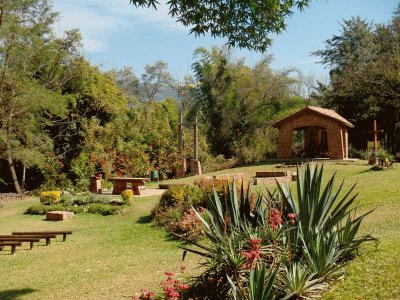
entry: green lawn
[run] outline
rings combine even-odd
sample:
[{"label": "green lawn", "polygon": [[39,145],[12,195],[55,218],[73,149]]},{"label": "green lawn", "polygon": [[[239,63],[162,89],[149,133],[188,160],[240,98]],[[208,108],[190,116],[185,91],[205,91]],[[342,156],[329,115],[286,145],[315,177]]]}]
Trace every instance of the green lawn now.
[{"label": "green lawn", "polygon": [[[182,251],[177,246],[179,242],[170,240],[163,230],[155,227],[149,222],[150,211],[157,201],[157,197],[138,198],[129,209],[120,215],[104,217],[92,215],[77,215],[74,219],[56,223],[43,221],[43,217],[23,215],[24,210],[36,200],[32,199],[9,202],[0,211],[0,234],[8,234],[12,231],[23,230],[46,230],[69,229],[75,231],[65,243],[57,241],[48,246],[37,246],[32,251],[19,249],[13,257],[8,251],[0,252],[0,299],[124,299],[144,287],[157,289],[165,271],[179,269]],[[361,211],[376,209],[373,213],[367,217],[361,231],[371,233],[381,241],[376,249],[374,244],[361,249],[359,257],[345,268],[345,278],[333,286],[333,290],[324,295],[323,299],[400,299],[399,275],[400,263],[400,168],[383,171],[370,171],[364,162],[351,163],[331,162],[325,164],[325,178],[337,171],[338,180],[346,179],[345,188],[357,181],[358,202],[362,205]],[[222,171],[217,173],[243,172],[253,177],[256,171],[275,168],[271,163],[248,167]],[[195,272],[196,257],[188,256],[188,272]],[[176,182],[191,182],[194,178],[187,178]]]}]

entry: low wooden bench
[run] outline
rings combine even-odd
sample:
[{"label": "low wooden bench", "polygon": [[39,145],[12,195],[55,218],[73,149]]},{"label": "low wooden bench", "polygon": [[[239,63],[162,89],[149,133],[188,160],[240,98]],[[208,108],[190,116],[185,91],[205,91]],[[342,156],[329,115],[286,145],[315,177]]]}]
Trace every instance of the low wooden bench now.
[{"label": "low wooden bench", "polygon": [[66,236],[72,234],[72,231],[39,231],[37,232],[14,232],[11,234],[16,235],[24,235],[39,236],[43,236],[47,235],[50,236],[63,235],[63,241],[66,241]]},{"label": "low wooden bench", "polygon": [[151,180],[148,178],[129,178],[119,177],[115,177],[113,178],[109,178],[109,180],[113,181],[113,189],[112,193],[115,195],[119,195],[126,189],[130,187],[133,191],[135,195],[142,195],[145,189],[145,182],[149,182]]},{"label": "low wooden bench", "polygon": [[[20,235],[22,234],[18,234],[14,236],[18,236],[32,238],[37,238],[41,240],[45,239],[46,241],[46,246],[51,244],[50,243],[51,239],[55,239],[56,237],[56,235],[54,234],[26,234]],[[13,233],[14,235],[14,232]]]},{"label": "low wooden bench", "polygon": [[31,238],[33,237],[18,236],[8,235],[9,236],[4,235],[0,235],[0,242],[6,242],[13,241],[22,242],[29,242],[30,244],[30,249],[32,249],[34,245],[35,242],[39,242],[40,240],[39,238],[35,237]]},{"label": "low wooden bench", "polygon": [[21,246],[21,242],[17,241],[0,241],[0,251],[3,250],[4,245],[5,246],[10,246],[11,248],[11,254],[14,254],[16,249],[16,246]]}]

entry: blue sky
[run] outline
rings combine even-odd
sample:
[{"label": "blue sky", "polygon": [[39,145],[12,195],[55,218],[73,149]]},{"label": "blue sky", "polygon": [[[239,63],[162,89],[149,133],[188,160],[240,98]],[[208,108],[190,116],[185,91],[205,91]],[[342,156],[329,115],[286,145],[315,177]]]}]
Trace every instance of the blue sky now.
[{"label": "blue sky", "polygon": [[[214,39],[208,36],[197,38],[193,35],[189,35],[189,29],[184,27],[168,16],[168,7],[162,4],[157,11],[150,9],[137,9],[129,4],[129,0],[54,0],[55,9],[61,13],[61,18],[55,29],[61,33],[66,29],[79,28],[83,34],[84,50],[85,56],[94,64],[101,65],[103,69],[118,68],[125,66],[132,66],[137,74],[141,74],[145,65],[160,60],[168,62],[170,70],[175,77],[181,78],[190,71],[190,66],[193,61],[193,51],[198,47],[204,47],[209,48],[214,45],[223,45],[226,41],[222,39]],[[324,41],[333,35],[339,33],[341,21],[357,15],[368,20],[381,23],[387,23],[391,18],[399,0],[314,0],[310,7],[303,12],[296,11],[294,15],[288,19],[288,27],[286,31],[274,39],[274,43],[268,52],[274,55],[273,67],[279,69],[287,67],[296,67],[307,74],[313,74],[319,77],[326,77],[327,72],[310,53],[324,47]],[[251,65],[261,58],[262,54],[245,50],[235,50],[234,55],[238,57],[245,57],[247,63]],[[167,1],[158,1],[162,3]]]}]

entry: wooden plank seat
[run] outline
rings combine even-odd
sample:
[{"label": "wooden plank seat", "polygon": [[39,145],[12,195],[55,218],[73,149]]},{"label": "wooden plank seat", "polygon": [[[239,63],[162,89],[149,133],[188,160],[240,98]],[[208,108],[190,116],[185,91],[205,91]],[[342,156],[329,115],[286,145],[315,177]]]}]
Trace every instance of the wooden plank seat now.
[{"label": "wooden plank seat", "polygon": [[61,235],[63,236],[63,241],[66,241],[66,236],[72,234],[72,231],[39,231],[37,232],[14,232],[11,234],[16,235],[32,235],[41,236],[48,235],[52,236]]},{"label": "wooden plank seat", "polygon": [[51,239],[55,239],[56,237],[56,235],[54,234],[21,234],[15,234],[13,231],[13,235],[17,236],[22,236],[32,238],[39,238],[41,240],[45,239],[46,241],[46,246],[51,244],[50,243]]},{"label": "wooden plank seat", "polygon": [[3,247],[6,246],[10,246],[11,248],[11,254],[14,254],[16,249],[16,246],[21,246],[21,242],[19,241],[0,241],[0,250],[3,250]]},{"label": "wooden plank seat", "polygon": [[0,242],[16,241],[19,242],[29,242],[30,244],[30,249],[32,249],[34,245],[35,242],[39,243],[40,239],[36,237],[14,236],[10,235],[9,236],[5,236],[1,235],[0,238]]}]

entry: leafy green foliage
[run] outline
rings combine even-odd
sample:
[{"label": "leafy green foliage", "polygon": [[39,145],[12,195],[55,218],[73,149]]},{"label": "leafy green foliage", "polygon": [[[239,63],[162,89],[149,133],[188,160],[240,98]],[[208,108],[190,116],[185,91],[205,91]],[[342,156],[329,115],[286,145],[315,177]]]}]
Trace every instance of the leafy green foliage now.
[{"label": "leafy green foliage", "polygon": [[120,212],[120,207],[104,204],[95,203],[90,205],[89,206],[87,210],[88,213],[97,214],[105,216],[118,214],[119,210]]},{"label": "leafy green foliage", "polygon": [[[196,35],[202,35],[209,33],[214,37],[226,37],[230,46],[265,52],[272,42],[270,34],[278,34],[285,30],[286,26],[285,19],[289,16],[293,14],[293,9],[296,8],[302,11],[311,1],[307,0],[261,1],[236,0],[227,2],[214,0],[208,1],[198,1],[186,2],[178,0],[171,0],[167,3],[169,6],[169,13],[172,17],[176,17],[180,23],[187,27],[191,27],[190,32]],[[130,2],[137,7],[152,7],[156,9],[159,4],[157,0],[130,0]]]},{"label": "leafy green foliage", "polygon": [[195,240],[202,236],[202,228],[201,223],[197,217],[192,207],[203,210],[205,195],[201,189],[196,186],[182,185],[184,186],[174,186],[165,191],[160,200],[153,210],[152,214],[157,224],[161,225],[169,229],[173,233],[185,239]]},{"label": "leafy green foliage", "polygon": [[70,205],[65,206],[60,204],[50,205],[37,204],[29,207],[28,208],[25,213],[27,214],[34,215],[45,215],[47,212],[52,211],[66,211],[73,212],[77,214],[85,212],[83,211],[85,210],[81,207],[77,207]]},{"label": "leafy green foliage", "polygon": [[326,85],[320,83],[318,95],[319,102],[324,106],[335,109],[339,113],[354,123],[355,129],[349,140],[357,149],[366,149],[365,138],[366,140],[365,130],[372,130],[372,120],[377,119],[379,129],[383,129],[387,137],[385,147],[395,154],[400,144],[400,126],[398,118],[399,108],[399,75],[400,66],[398,58],[400,53],[400,25],[400,6],[393,14],[393,19],[386,24],[375,24],[357,17],[346,20],[341,25],[341,32],[326,41],[325,49],[317,51],[313,54],[320,57],[323,64],[330,68],[330,83]]},{"label": "leafy green foliage", "polygon": [[300,98],[294,97],[291,88],[294,81],[287,72],[277,72],[272,70],[270,66],[271,57],[264,58],[251,68],[245,65],[243,60],[232,60],[230,51],[224,48],[215,48],[209,51],[201,47],[194,52],[196,60],[192,66],[196,79],[199,83],[196,89],[196,102],[191,106],[189,115],[199,115],[204,125],[211,152],[215,155],[221,154],[228,158],[237,157],[241,163],[248,163],[260,160],[274,154],[277,138],[277,132],[269,127],[275,118],[283,117],[279,114],[291,108],[298,108],[305,104]]},{"label": "leafy green foliage", "polygon": [[52,149],[52,141],[44,130],[51,122],[50,115],[61,116],[65,114],[68,98],[63,96],[60,92],[65,83],[70,80],[75,69],[75,62],[80,56],[78,49],[80,42],[80,34],[74,30],[66,32],[64,37],[61,38],[54,36],[52,27],[58,15],[51,9],[51,3],[47,0],[33,0],[11,1],[2,1],[0,9],[0,116],[0,147],[2,159],[7,159],[16,191],[20,194],[21,190],[15,169],[14,161],[19,161],[28,166],[43,166],[46,157],[45,153]]}]

